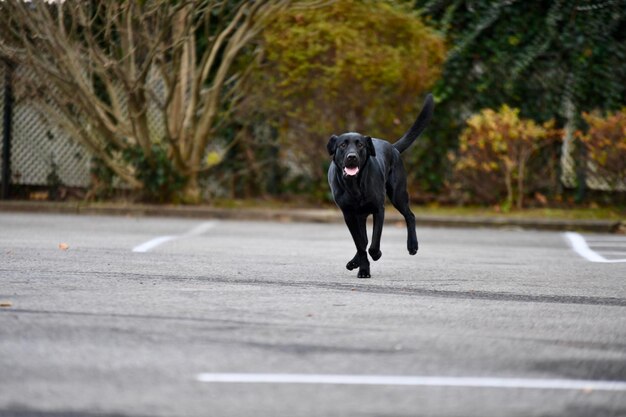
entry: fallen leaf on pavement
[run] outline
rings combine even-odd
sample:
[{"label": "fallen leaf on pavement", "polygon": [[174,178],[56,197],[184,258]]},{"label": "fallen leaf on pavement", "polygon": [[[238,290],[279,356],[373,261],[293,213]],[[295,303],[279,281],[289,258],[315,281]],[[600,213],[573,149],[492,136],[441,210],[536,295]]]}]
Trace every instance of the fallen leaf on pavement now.
[{"label": "fallen leaf on pavement", "polygon": [[12,302],[8,301],[0,301],[0,306],[1,308],[12,307]]},{"label": "fallen leaf on pavement", "polygon": [[64,250],[65,251],[69,249],[69,245],[66,243],[59,243],[58,247],[60,250]]}]

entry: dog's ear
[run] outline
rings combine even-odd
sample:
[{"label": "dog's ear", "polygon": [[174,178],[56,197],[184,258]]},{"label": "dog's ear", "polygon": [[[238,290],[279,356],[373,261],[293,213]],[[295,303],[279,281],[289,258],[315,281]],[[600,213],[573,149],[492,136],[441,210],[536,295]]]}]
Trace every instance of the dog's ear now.
[{"label": "dog's ear", "polygon": [[374,157],[376,156],[375,148],[373,144],[372,138],[369,136],[365,136],[367,151],[368,151],[368,155]]},{"label": "dog's ear", "polygon": [[334,156],[335,152],[336,152],[337,142],[338,137],[336,135],[332,135],[329,140],[327,144],[327,148],[329,155]]}]

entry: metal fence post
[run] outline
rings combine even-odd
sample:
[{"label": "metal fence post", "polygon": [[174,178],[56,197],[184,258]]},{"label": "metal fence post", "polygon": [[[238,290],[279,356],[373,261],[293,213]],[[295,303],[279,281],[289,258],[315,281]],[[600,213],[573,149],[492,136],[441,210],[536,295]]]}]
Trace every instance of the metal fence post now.
[{"label": "metal fence post", "polygon": [[5,60],[4,95],[3,133],[2,170],[2,188],[1,193],[2,199],[8,199],[10,194],[11,172],[11,148],[12,126],[12,117],[13,99],[12,82],[13,64],[10,60]]}]

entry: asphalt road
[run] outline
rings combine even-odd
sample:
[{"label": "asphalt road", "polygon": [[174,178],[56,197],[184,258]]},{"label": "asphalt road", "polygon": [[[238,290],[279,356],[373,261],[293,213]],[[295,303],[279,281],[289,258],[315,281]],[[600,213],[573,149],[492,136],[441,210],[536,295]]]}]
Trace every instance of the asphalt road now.
[{"label": "asphalt road", "polygon": [[[592,262],[573,251],[563,233],[507,230],[418,228],[420,250],[414,258],[405,253],[406,232],[400,225],[387,225],[383,233],[381,260],[372,263],[372,279],[362,280],[343,266],[355,253],[346,227],[335,224],[210,221],[173,219],[0,213],[0,416],[28,417],[127,416],[520,416],[626,416],[626,262]],[[591,248],[608,260],[626,259],[626,236],[584,235]]]}]

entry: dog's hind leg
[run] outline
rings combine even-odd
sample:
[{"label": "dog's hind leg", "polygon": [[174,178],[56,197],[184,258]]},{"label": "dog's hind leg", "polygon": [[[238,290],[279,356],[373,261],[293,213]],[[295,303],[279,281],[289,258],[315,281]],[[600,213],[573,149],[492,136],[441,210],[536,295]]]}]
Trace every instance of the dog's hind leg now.
[{"label": "dog's hind leg", "polygon": [[418,250],[418,242],[416,234],[416,230],[415,217],[409,207],[408,198],[408,192],[403,191],[401,196],[396,196],[396,199],[391,202],[397,210],[404,216],[407,227],[407,249],[410,255],[415,255]]},{"label": "dog's hind leg", "polygon": [[407,227],[407,248],[410,255],[415,255],[418,250],[418,242],[416,234],[415,216],[410,209],[409,204],[409,196],[407,190],[406,175],[400,160],[400,163],[391,174],[387,184],[387,194],[393,205],[404,217]]},{"label": "dog's hind leg", "polygon": [[362,278],[370,278],[370,266],[366,250],[368,242],[366,224],[366,216],[344,213],[344,219],[351,234],[357,250],[357,252],[353,259],[348,262],[346,266],[347,270],[352,270],[358,267],[359,269],[357,277]]}]

